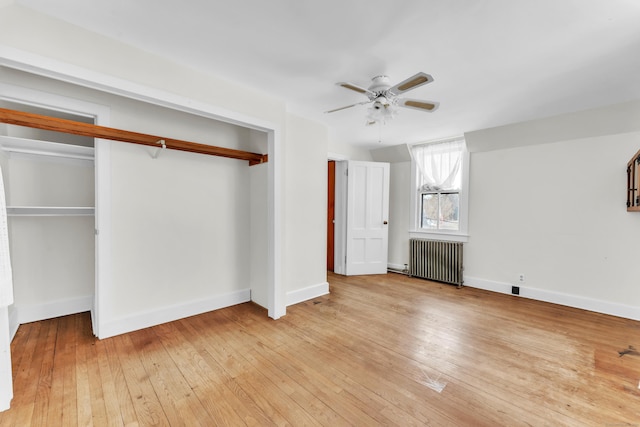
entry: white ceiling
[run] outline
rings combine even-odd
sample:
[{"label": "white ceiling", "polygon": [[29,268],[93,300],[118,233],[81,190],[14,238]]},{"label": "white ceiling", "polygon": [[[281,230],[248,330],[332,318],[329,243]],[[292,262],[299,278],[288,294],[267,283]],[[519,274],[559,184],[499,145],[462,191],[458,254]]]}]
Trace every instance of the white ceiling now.
[{"label": "white ceiling", "polygon": [[[424,141],[458,135],[469,131],[627,101],[640,98],[640,2],[636,0],[294,0],[109,0],[15,0],[20,4],[167,58],[268,93],[285,100],[290,112],[327,123],[332,140],[372,147]],[[345,80],[367,88],[372,77],[386,73],[394,84],[422,70],[432,75],[436,80],[405,95],[440,102],[440,108],[431,114],[402,108],[397,118],[383,126],[365,126],[366,105],[328,114],[323,111],[367,100],[364,96],[333,84]]]}]

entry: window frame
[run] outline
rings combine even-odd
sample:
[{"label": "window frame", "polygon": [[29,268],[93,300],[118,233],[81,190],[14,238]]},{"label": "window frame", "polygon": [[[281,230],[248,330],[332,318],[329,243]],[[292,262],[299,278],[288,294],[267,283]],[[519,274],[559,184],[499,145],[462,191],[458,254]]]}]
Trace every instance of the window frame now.
[{"label": "window frame", "polygon": [[[470,155],[465,142],[462,155],[461,174],[461,187],[459,193],[459,230],[433,229],[425,229],[421,228],[421,221],[422,195],[428,193],[432,194],[437,193],[453,193],[449,190],[439,191],[423,191],[418,188],[419,184],[420,172],[415,161],[411,154],[411,178],[410,193],[411,209],[410,207],[411,217],[409,236],[411,238],[423,238],[435,240],[441,240],[461,242],[468,242],[469,237],[468,232],[469,182],[469,167]],[[412,144],[408,148],[412,154],[414,146],[436,143],[441,143],[459,140],[464,140],[463,136]]]}]

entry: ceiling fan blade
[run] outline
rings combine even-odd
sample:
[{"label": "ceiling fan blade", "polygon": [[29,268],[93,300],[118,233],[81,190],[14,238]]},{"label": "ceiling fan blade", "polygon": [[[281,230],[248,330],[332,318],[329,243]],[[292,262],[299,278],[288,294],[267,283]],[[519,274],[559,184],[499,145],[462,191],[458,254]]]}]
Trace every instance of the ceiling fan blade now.
[{"label": "ceiling fan blade", "polygon": [[416,109],[421,111],[432,112],[438,108],[439,103],[431,101],[422,100],[414,99],[398,99],[398,105],[404,107],[409,108]]},{"label": "ceiling fan blade", "polygon": [[350,90],[367,95],[375,95],[374,93],[365,88],[363,88],[357,85],[347,82],[339,82],[335,84],[337,85]]},{"label": "ceiling fan blade", "polygon": [[418,87],[431,82],[434,80],[432,76],[423,72],[420,72],[415,75],[390,88],[389,91],[396,95],[398,95],[410,90],[414,89]]},{"label": "ceiling fan blade", "polygon": [[324,112],[327,113],[331,113],[346,109],[359,105],[367,104],[368,103],[373,102],[371,101],[365,101],[363,102],[362,102],[334,109],[327,111]]}]

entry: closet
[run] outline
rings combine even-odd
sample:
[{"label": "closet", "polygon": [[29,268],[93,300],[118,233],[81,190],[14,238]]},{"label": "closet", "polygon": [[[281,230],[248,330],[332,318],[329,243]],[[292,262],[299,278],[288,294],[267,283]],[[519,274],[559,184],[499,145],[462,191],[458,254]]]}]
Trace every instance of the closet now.
[{"label": "closet", "polygon": [[[14,285],[14,306],[9,308],[13,330],[20,324],[85,311],[92,310],[95,292],[95,192],[94,143],[92,138],[77,136],[3,124],[0,128],[0,162],[4,178]],[[1,108],[9,108],[89,123],[93,123],[93,118],[7,101],[0,101]]]}]

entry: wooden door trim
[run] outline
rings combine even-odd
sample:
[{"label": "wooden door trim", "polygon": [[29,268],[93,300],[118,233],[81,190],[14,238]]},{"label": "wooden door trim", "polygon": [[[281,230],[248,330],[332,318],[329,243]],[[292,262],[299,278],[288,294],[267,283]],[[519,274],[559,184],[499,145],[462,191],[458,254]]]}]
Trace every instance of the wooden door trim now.
[{"label": "wooden door trim", "polygon": [[327,221],[327,270],[334,272],[335,246],[335,161],[331,160],[328,163],[328,198]]}]

